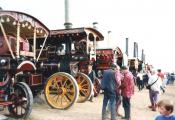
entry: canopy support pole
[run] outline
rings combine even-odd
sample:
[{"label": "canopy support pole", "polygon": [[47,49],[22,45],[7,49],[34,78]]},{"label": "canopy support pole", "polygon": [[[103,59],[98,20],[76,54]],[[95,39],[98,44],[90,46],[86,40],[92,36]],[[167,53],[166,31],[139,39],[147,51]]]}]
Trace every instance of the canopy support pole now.
[{"label": "canopy support pole", "polygon": [[35,61],[36,59],[36,27],[34,27],[34,34],[33,47],[34,59]]},{"label": "canopy support pole", "polygon": [[37,62],[38,61],[42,51],[43,51],[43,49],[45,45],[45,43],[48,37],[48,34],[45,38],[44,43],[43,41],[42,47],[37,58]]},{"label": "canopy support pole", "polygon": [[18,21],[17,26],[17,44],[16,48],[17,52],[17,58],[19,58],[20,54],[20,23]]}]

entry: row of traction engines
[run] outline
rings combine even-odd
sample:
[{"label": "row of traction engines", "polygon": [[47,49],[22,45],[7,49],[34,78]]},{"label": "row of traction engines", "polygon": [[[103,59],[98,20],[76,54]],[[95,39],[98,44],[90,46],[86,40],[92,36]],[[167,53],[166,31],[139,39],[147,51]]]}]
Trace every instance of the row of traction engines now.
[{"label": "row of traction engines", "polygon": [[124,65],[125,58],[124,55],[118,47],[114,49],[111,48],[107,49],[96,49],[97,42],[104,40],[103,35],[97,30],[93,28],[71,28],[55,30],[50,30],[42,23],[31,15],[24,13],[13,11],[2,11],[0,13],[0,107],[6,108],[4,107],[7,106],[10,113],[17,118],[27,118],[30,114],[32,109],[33,97],[42,91],[44,91],[44,95],[47,102],[52,108],[61,109],[68,109],[76,102],[84,102],[89,99],[93,91],[93,86],[88,74],[88,64],[93,61],[94,65],[94,69],[98,77],[93,84],[96,92],[96,97],[100,90],[100,81],[97,79],[102,77],[102,71],[109,68],[112,63],[117,64],[120,66]]},{"label": "row of traction engines", "polygon": [[150,66],[147,64],[145,64],[145,55],[143,49],[142,52],[141,59],[138,58],[138,43],[134,42],[134,49],[133,58],[129,58],[128,55],[128,38],[126,38],[126,54],[121,51],[119,47],[115,48],[116,49],[111,48],[97,49],[96,52],[96,70],[95,68],[98,77],[101,78],[102,78],[103,71],[110,68],[110,65],[113,63],[120,66],[120,67],[124,65],[127,66],[129,66],[129,70],[135,75],[140,71],[145,72],[145,71],[150,69]]},{"label": "row of traction engines", "polygon": [[[145,63],[145,56],[144,51],[142,48],[141,59],[139,59],[138,54],[138,43],[136,42],[134,42],[134,47],[133,58],[129,58],[128,61],[129,70],[132,72],[135,77],[136,77],[136,76],[138,72],[145,73],[146,71],[151,69],[153,67],[150,65]],[[126,42],[128,42],[128,39],[126,39]]]},{"label": "row of traction engines", "polygon": [[32,109],[33,97],[42,91],[44,91],[44,95],[47,102],[52,108],[61,109],[67,109],[71,107],[75,102],[84,102],[89,99],[93,91],[92,83],[88,75],[88,65],[89,61],[96,60],[96,42],[104,39],[103,35],[95,29],[82,27],[83,28],[75,28],[54,30],[50,30],[42,23],[38,20],[32,16],[25,13],[18,12],[14,11],[5,11],[1,10],[0,13],[0,107],[4,108],[4,110],[7,106],[10,113],[17,118],[27,118],[30,114]]}]

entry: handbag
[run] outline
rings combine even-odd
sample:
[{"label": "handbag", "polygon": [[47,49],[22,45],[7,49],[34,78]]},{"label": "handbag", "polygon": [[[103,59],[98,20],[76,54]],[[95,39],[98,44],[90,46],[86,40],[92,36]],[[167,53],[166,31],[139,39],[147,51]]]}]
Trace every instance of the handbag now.
[{"label": "handbag", "polygon": [[158,77],[156,81],[151,84],[148,84],[146,87],[146,89],[150,90],[152,85],[157,82],[157,81],[159,77]]},{"label": "handbag", "polygon": [[146,85],[146,89],[151,89],[151,85]]}]

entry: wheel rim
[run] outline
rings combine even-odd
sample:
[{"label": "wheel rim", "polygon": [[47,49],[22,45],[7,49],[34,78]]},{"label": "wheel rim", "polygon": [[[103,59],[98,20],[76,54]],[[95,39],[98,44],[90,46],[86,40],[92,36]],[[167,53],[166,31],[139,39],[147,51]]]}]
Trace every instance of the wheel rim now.
[{"label": "wheel rim", "polygon": [[93,86],[91,81],[89,77],[83,73],[77,73],[77,75],[75,77],[76,80],[79,88],[79,93],[78,102],[82,103],[83,102],[84,102],[89,99],[92,94],[92,90],[93,92],[92,87]]},{"label": "wheel rim", "polygon": [[24,119],[28,117],[30,115],[32,108],[33,101],[33,97],[32,93],[30,89],[26,83],[20,82],[21,83],[17,83],[14,87],[14,92],[13,94],[9,96],[9,101],[11,101],[14,103],[10,105],[9,104],[8,109],[9,111],[14,117],[19,118],[24,118]]},{"label": "wheel rim", "polygon": [[73,105],[76,101],[78,97],[78,88],[77,84],[75,80],[72,76],[68,74],[63,72],[58,72],[60,73],[57,73],[48,78],[47,82],[45,86],[45,94],[46,100],[51,107],[59,109],[66,109]]},{"label": "wheel rim", "polygon": [[101,88],[100,89],[101,84],[99,79],[97,78],[95,78],[94,89],[94,97],[97,97],[99,95]]}]

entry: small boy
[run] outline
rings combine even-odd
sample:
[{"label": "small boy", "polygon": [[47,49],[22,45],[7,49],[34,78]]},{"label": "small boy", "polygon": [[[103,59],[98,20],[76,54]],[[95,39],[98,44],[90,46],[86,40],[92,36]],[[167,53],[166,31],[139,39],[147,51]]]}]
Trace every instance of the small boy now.
[{"label": "small boy", "polygon": [[155,120],[175,120],[175,116],[173,114],[174,107],[172,102],[168,100],[162,100],[157,103],[158,110],[160,114],[161,115],[157,116]]}]

